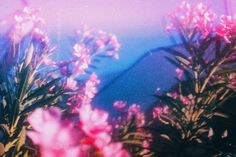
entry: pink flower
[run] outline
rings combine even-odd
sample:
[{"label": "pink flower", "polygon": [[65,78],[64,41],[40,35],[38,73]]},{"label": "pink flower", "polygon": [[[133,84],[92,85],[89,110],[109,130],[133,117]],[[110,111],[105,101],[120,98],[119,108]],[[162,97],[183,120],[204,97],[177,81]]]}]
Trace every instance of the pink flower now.
[{"label": "pink flower", "polygon": [[136,104],[131,104],[133,105],[129,106],[128,111],[128,117],[127,117],[129,121],[133,116],[135,119],[135,123],[138,127],[142,127],[145,123],[145,116],[143,112],[141,112],[141,108],[140,105]]},{"label": "pink flower", "polygon": [[93,139],[95,145],[99,148],[101,148],[110,143],[111,139],[109,132],[111,131],[111,127],[108,123],[107,121],[108,119],[108,113],[96,109],[94,110],[93,111],[90,105],[84,105],[80,108],[79,113],[79,115],[81,128],[86,135],[92,139]]},{"label": "pink flower", "polygon": [[220,23],[215,29],[216,34],[223,38],[226,42],[230,43],[232,39],[233,38],[235,37],[236,29],[236,14],[234,17],[230,16],[228,16],[222,15],[220,18]]},{"label": "pink flower", "polygon": [[90,54],[89,49],[86,48],[84,44],[75,44],[74,47],[74,53],[73,53],[76,58],[75,62],[73,63],[74,67],[74,71],[73,74],[78,75],[84,74],[86,69],[88,68],[91,62]]},{"label": "pink flower", "polygon": [[[171,17],[178,20],[182,26],[182,27],[186,28],[187,31],[196,29],[200,33],[199,35],[203,37],[205,37],[210,33],[212,32],[212,29],[214,25],[216,17],[215,13],[214,13],[206,6],[201,3],[200,3],[196,5],[192,5],[188,3],[185,1],[184,0],[174,13],[171,14]],[[172,23],[167,26],[167,30],[174,30],[177,25],[179,25],[179,23],[174,23],[175,19]],[[190,34],[193,32],[186,32]]]},{"label": "pink flower", "polygon": [[191,103],[191,102],[188,97],[183,96],[183,97],[180,98],[182,103],[186,105],[190,105]]},{"label": "pink flower", "polygon": [[110,38],[109,42],[109,46],[111,50],[107,51],[107,53],[105,53],[109,56],[113,56],[115,59],[119,59],[118,51],[120,47],[120,45],[119,41],[118,41],[116,36],[115,35],[111,35]]},{"label": "pink flower", "polygon": [[74,78],[70,77],[66,79],[66,83],[64,89],[69,90],[77,90],[78,89],[77,84],[77,82]]},{"label": "pink flower", "polygon": [[90,105],[85,105],[78,109],[80,123],[79,127],[75,127],[75,126],[72,122],[61,119],[61,114],[60,109],[56,108],[50,108],[49,110],[37,109],[27,118],[33,130],[26,133],[31,138],[34,143],[39,146],[40,150],[40,154],[44,157],[82,157],[91,155],[91,153],[97,154],[98,153],[103,155],[103,157],[129,157],[129,153],[122,149],[122,143],[115,143],[111,142],[111,126],[107,123],[108,117],[108,113],[95,109],[93,110]]},{"label": "pink flower", "polygon": [[128,119],[129,119],[133,116],[140,112],[140,105],[136,104],[131,104],[133,105],[129,106],[128,111]]},{"label": "pink flower", "polygon": [[32,140],[35,144],[40,146],[40,148],[42,156],[55,157],[78,157],[78,155],[79,149],[74,146],[76,143],[78,139],[78,133],[76,133],[73,127],[73,124],[63,121],[61,121],[61,113],[59,109],[57,108],[50,108],[49,110],[37,109],[28,117],[28,120],[33,129],[33,131],[28,131],[27,134]]},{"label": "pink flower", "polygon": [[152,112],[154,120],[156,118],[158,118],[163,114],[169,114],[169,107],[165,105],[164,107],[154,107]]},{"label": "pink flower", "polygon": [[36,10],[32,8],[26,7],[22,9],[24,10],[18,11],[20,12],[15,13],[13,20],[13,27],[11,30],[10,35],[12,40],[17,43],[25,36],[32,32],[33,32],[34,29],[37,28],[38,25],[43,23],[44,22],[43,19],[40,18],[36,16]]},{"label": "pink flower", "polygon": [[[229,85],[229,87],[234,89],[235,91],[236,87],[236,73],[232,73],[227,77],[227,81]],[[219,77],[219,79],[220,79],[220,78]]]},{"label": "pink flower", "polygon": [[176,92],[171,92],[173,93],[168,93],[168,95],[174,99],[177,99],[179,96],[180,95]]},{"label": "pink flower", "polygon": [[163,112],[164,114],[168,114],[169,112],[169,108],[166,104],[163,108]]},{"label": "pink flower", "polygon": [[201,31],[202,34],[200,34],[204,37],[205,37],[210,33],[212,32],[212,29],[215,22],[216,17],[215,13],[214,13],[208,9],[210,8],[206,6],[201,3],[200,3],[196,6],[195,11],[193,17],[193,23],[195,24],[199,31]]},{"label": "pink flower", "polygon": [[45,44],[49,43],[49,38],[42,30],[37,27],[33,29],[33,32],[32,32],[35,39],[40,41],[41,43],[45,43]]},{"label": "pink flower", "polygon": [[176,72],[179,80],[180,79],[181,79],[183,75],[184,71],[183,73],[183,70],[182,70],[178,68],[177,67]]},{"label": "pink flower", "polygon": [[54,65],[56,63],[54,61],[50,59],[47,55],[44,55],[42,58],[44,64],[50,66],[50,65]]},{"label": "pink flower", "polygon": [[129,153],[123,149],[122,148],[122,144],[120,143],[112,143],[106,146],[102,149],[103,155],[103,157],[130,157]]},{"label": "pink flower", "polygon": [[89,50],[86,48],[84,44],[75,44],[73,48],[74,49],[74,53],[73,53],[75,57],[82,58],[85,56],[87,56],[89,54]]},{"label": "pink flower", "polygon": [[129,105],[128,112],[130,115],[133,115],[137,113],[140,112],[140,105],[136,104],[132,104],[130,107]]},{"label": "pink flower", "polygon": [[115,35],[111,35],[110,38],[109,45],[110,43],[115,51],[116,51],[120,48],[120,44],[116,36]]},{"label": "pink flower", "polygon": [[145,120],[145,116],[143,112],[139,112],[136,114],[135,121],[137,126],[140,127],[144,126],[146,121]]},{"label": "pink flower", "polygon": [[151,147],[150,146],[150,143],[146,140],[142,142],[142,147],[147,148]]},{"label": "pink flower", "polygon": [[152,116],[153,114],[153,119],[158,118],[159,118],[162,113],[163,113],[163,109],[160,107],[155,107],[154,109],[153,107]]},{"label": "pink flower", "polygon": [[149,147],[150,149],[150,142],[148,140],[144,140],[142,143],[142,147],[144,148],[142,151],[143,154],[146,154],[150,152]]},{"label": "pink flower", "polygon": [[85,48],[89,51],[90,55],[96,54],[100,54],[108,56],[113,57],[116,59],[118,59],[118,51],[120,47],[119,41],[115,35],[108,33],[105,32],[101,30],[97,32],[84,25],[83,25],[81,29],[78,31],[77,32],[79,37],[79,41],[81,41],[77,44],[85,44],[84,45]]},{"label": "pink flower", "polygon": [[115,102],[114,102],[113,106],[118,109],[121,109],[125,107],[127,103],[128,102],[121,101],[117,101]]},{"label": "pink flower", "polygon": [[90,75],[89,79],[85,84],[84,92],[86,97],[89,97],[87,98],[92,99],[95,95],[97,93],[97,89],[96,87],[100,82],[100,81],[97,76],[97,75],[93,73],[93,74]]}]

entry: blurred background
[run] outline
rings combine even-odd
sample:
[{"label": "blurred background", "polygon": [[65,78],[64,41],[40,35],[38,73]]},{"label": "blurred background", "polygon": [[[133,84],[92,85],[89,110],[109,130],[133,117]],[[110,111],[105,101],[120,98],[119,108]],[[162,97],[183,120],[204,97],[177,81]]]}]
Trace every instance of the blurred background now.
[{"label": "blurred background", "polygon": [[[12,0],[0,0],[0,11],[1,9],[0,20],[8,16],[16,10],[20,8],[27,3],[29,5],[40,9],[40,15],[46,20],[45,29],[51,38],[53,44],[57,45],[58,49],[58,57],[62,56],[71,50],[69,36],[72,35],[74,30],[82,24],[86,24],[93,28],[116,34],[121,44],[120,55],[120,59],[116,61],[109,59],[105,59],[97,65],[98,69],[96,71],[100,78],[102,83],[99,87],[99,91],[94,100],[94,104],[99,107],[105,108],[112,111],[112,103],[117,100],[123,100],[129,103],[140,103],[144,108],[153,104],[155,100],[152,96],[159,87],[161,92],[168,89],[174,84],[176,75],[175,68],[166,61],[164,57],[167,54],[157,51],[150,54],[150,50],[155,49],[161,46],[171,46],[175,44],[169,38],[164,29],[165,17],[183,1],[181,0],[66,0]],[[236,13],[236,0],[187,0],[193,4],[201,2],[207,5],[219,14],[232,14]]]}]

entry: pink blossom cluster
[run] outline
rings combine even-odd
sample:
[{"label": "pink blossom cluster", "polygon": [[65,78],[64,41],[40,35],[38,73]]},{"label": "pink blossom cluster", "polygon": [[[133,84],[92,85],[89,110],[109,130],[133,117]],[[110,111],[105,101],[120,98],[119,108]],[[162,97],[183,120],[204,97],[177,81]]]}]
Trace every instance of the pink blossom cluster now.
[{"label": "pink blossom cluster", "polygon": [[[192,33],[197,33],[203,38],[208,36],[209,35],[217,35],[224,39],[225,41],[229,43],[235,38],[236,28],[236,15],[232,16],[221,15],[219,18],[214,12],[210,10],[208,6],[206,6],[201,3],[200,3],[196,5],[192,5],[186,1],[183,1],[179,7],[171,14],[170,15],[172,21],[168,26],[167,24],[166,30],[169,31],[173,30],[182,31],[188,35],[188,36],[194,34]],[[181,25],[181,27],[178,26]]]},{"label": "pink blossom cluster", "polygon": [[[119,116],[114,118],[113,121],[113,129],[114,127],[113,133],[115,137],[119,137],[123,139],[124,143],[133,139],[134,138],[137,143],[135,146],[130,149],[128,148],[131,152],[132,153],[137,153],[137,151],[134,152],[136,146],[137,146],[138,154],[142,155],[140,154],[150,154],[150,144],[152,140],[152,135],[149,131],[144,129],[146,125],[147,127],[146,120],[147,120],[144,112],[141,111],[141,106],[137,104],[132,104],[128,106],[128,105],[127,101],[122,101],[120,100],[113,103],[113,106],[118,110],[120,114]],[[124,135],[127,137],[122,137]]]},{"label": "pink blossom cluster", "polygon": [[97,92],[97,88],[96,88],[99,83],[100,85],[100,81],[95,73],[94,73],[90,75],[89,79],[85,84],[84,92],[86,97],[89,97],[87,98],[92,99],[95,95]]},{"label": "pink blossom cluster", "polygon": [[33,8],[29,7],[24,7],[23,9],[14,13],[13,18],[13,22],[12,26],[14,26],[11,28],[10,35],[11,39],[16,43],[20,42],[22,38],[31,33],[36,37],[42,41],[40,42],[48,42],[48,38],[44,33],[39,27],[40,25],[44,23],[44,20],[41,18],[37,16],[37,10]]},{"label": "pink blossom cluster", "polygon": [[91,59],[89,49],[83,44],[75,44],[73,48],[74,50],[74,54],[73,52],[75,59],[73,64],[75,68],[74,69],[72,73],[74,74],[72,75],[80,75],[85,73],[85,71],[89,66],[91,62]]},{"label": "pink blossom cluster", "polygon": [[176,92],[171,92],[173,93],[167,93],[168,96],[171,97],[176,100],[178,99],[185,105],[191,105],[192,103],[191,99],[191,95],[185,96],[183,96],[183,95]]},{"label": "pink blossom cluster", "polygon": [[78,110],[79,118],[79,124],[75,124],[70,120],[62,118],[61,110],[58,108],[51,108],[47,110],[39,109],[35,110],[28,118],[28,120],[33,130],[27,132],[27,135],[31,138],[34,143],[40,147],[40,152],[41,156],[46,157],[84,157],[89,156],[112,157],[130,157],[129,153],[122,148],[122,144],[119,142],[112,142],[111,135],[111,127],[107,121],[108,117],[108,113],[95,109],[93,110],[90,105],[84,105]]},{"label": "pink blossom cluster", "polygon": [[123,109],[127,104],[128,103],[123,101],[119,100],[121,101],[117,101],[113,103],[113,106],[118,109]]},{"label": "pink blossom cluster", "polygon": [[79,87],[76,80],[72,77],[70,77],[66,79],[66,83],[64,87],[65,90],[73,91],[76,92],[76,93],[69,97],[67,104],[71,109],[73,112],[79,107],[82,105],[90,104],[93,98],[97,92],[97,86],[100,82],[100,81],[95,73],[94,73],[90,75],[88,80],[85,83],[84,87]]},{"label": "pink blossom cluster", "polygon": [[111,125],[109,125],[107,121],[108,119],[108,113],[96,109],[92,110],[90,105],[85,105],[80,108],[79,116],[80,118],[81,123],[80,123],[82,131],[88,136],[86,137],[91,138],[87,140],[89,141],[102,153],[104,157],[110,157],[114,156],[117,157],[129,157],[129,155],[126,151],[122,149],[122,144],[118,142],[111,142],[111,132],[110,134],[111,128],[112,130]]},{"label": "pink blossom cluster", "polygon": [[165,105],[166,106],[162,107],[158,106],[153,108],[152,113],[153,119],[160,118],[161,115],[165,114],[169,114],[169,107]]},{"label": "pink blossom cluster", "polygon": [[[116,36],[110,33],[107,33],[103,31],[96,31],[92,29],[91,29],[85,25],[84,25],[76,32],[77,36],[77,40],[73,48],[72,57],[74,58],[69,62],[63,62],[61,66],[64,70],[62,71],[62,75],[67,74],[71,74],[74,76],[78,76],[82,74],[85,74],[85,71],[89,66],[92,62],[94,57],[97,56],[103,56],[112,57],[116,59],[118,59],[118,51],[120,47],[119,41],[118,40]],[[72,69],[69,68],[72,67]]]},{"label": "pink blossom cluster", "polygon": [[201,3],[199,3],[194,10],[193,17],[193,23],[196,27],[201,33],[203,37],[205,37],[210,33],[212,32],[212,29],[215,23],[216,15],[216,14],[211,11],[208,6],[206,6]]},{"label": "pink blossom cluster", "polygon": [[141,109],[140,105],[136,104],[133,104],[126,108],[127,102],[121,101],[117,101],[113,103],[113,106],[124,114],[123,117],[128,118],[125,120],[129,120],[128,121],[132,119],[133,118],[135,118],[135,122],[137,126],[137,127],[141,127],[145,125],[146,120],[144,112],[141,111]]},{"label": "pink blossom cluster", "polygon": [[[200,3],[196,5],[192,5],[188,3],[185,1],[183,1],[179,7],[170,15],[170,16],[176,21],[167,26],[167,30],[170,30],[175,29],[175,25],[177,25],[180,23],[185,27],[186,27],[188,31],[189,31],[196,28],[198,32],[199,31],[200,31],[202,36],[206,36],[210,33],[212,32],[212,28],[213,28],[216,16],[209,8],[201,3]],[[194,32],[190,32],[188,33],[192,33]]]},{"label": "pink blossom cluster", "polygon": [[79,76],[80,75],[85,74],[85,70],[88,69],[89,66],[92,62],[94,57],[97,56],[102,56],[113,57],[117,59],[118,59],[118,51],[120,47],[120,45],[115,35],[107,33],[102,31],[98,31],[98,32],[83,28],[80,28],[82,29],[76,33],[78,33],[78,37],[79,39],[74,46],[73,49],[72,55],[73,59],[69,61],[61,62],[58,66],[61,70],[61,74],[66,76],[71,75],[75,77]]},{"label": "pink blossom cluster", "polygon": [[29,131],[27,131],[27,135],[32,139],[33,143],[40,146],[40,150],[41,156],[46,157],[57,157],[55,156],[75,157],[79,156],[80,151],[81,151],[79,147],[75,147],[77,143],[78,145],[80,133],[75,130],[72,123],[71,122],[63,121],[61,119],[61,110],[58,108],[52,108],[48,110],[38,109],[37,109],[28,117],[28,121],[30,124],[33,130]]},{"label": "pink blossom cluster", "polygon": [[[229,87],[234,90],[236,90],[236,73],[231,73],[231,74],[227,76],[226,81],[227,82]],[[222,78],[218,78],[221,80],[222,80]]]},{"label": "pink blossom cluster", "polygon": [[66,78],[64,89],[66,90],[70,90],[74,91],[78,89],[77,82],[75,79],[76,78],[70,77],[68,78]]},{"label": "pink blossom cluster", "polygon": [[118,59],[118,51],[120,47],[119,41],[115,35],[110,33],[107,33],[101,30],[97,32],[85,25],[81,25],[83,26],[77,31],[78,39],[78,44],[80,44],[85,45],[88,50],[90,53],[91,54],[99,54],[104,55],[111,56],[117,59]]},{"label": "pink blossom cluster", "polygon": [[216,34],[223,38],[226,42],[230,43],[232,39],[234,39],[236,36],[236,15],[232,16],[227,16],[223,15],[220,17],[220,21],[219,25],[216,26],[215,30]]},{"label": "pink blossom cluster", "polygon": [[[76,88],[75,78],[84,74],[85,74],[91,63],[92,63],[95,56],[102,56],[113,57],[117,59],[118,59],[118,52],[120,45],[115,35],[101,31],[97,31],[90,29],[86,26],[84,26],[79,30],[77,32],[77,38],[78,38],[74,46],[73,45],[72,59],[68,61],[62,61],[58,63],[57,64],[52,62],[49,58],[45,58],[45,63],[48,64],[53,63],[51,64],[56,64],[57,66],[60,70],[60,75],[65,76],[70,78],[71,79],[67,79],[67,84],[66,82],[65,88],[75,90],[79,88]],[[94,92],[88,92],[85,94],[89,97],[93,97],[94,93],[95,93],[95,89],[94,88]],[[91,81],[86,83],[88,87],[92,85]],[[95,77],[95,74],[93,74],[89,77],[92,79],[91,77]],[[93,81],[97,83],[98,85],[98,81]],[[92,89],[92,87],[89,88]]]}]

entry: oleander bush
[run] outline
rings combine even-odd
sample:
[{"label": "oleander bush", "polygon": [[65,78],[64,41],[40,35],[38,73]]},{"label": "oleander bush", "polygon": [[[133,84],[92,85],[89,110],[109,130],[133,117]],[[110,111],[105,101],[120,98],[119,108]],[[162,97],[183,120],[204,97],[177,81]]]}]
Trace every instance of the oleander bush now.
[{"label": "oleander bush", "polygon": [[127,157],[131,156],[142,157],[158,156],[163,157],[233,156],[236,152],[236,138],[234,134],[236,130],[235,120],[236,118],[234,102],[236,97],[235,93],[236,87],[236,16],[217,16],[209,7],[202,4],[192,5],[184,1],[175,11],[168,16],[167,35],[172,36],[180,45],[159,48],[172,56],[165,58],[176,67],[176,85],[168,91],[155,95],[157,102],[151,110],[142,111],[140,104],[129,104],[124,100],[115,101],[113,105],[116,109],[118,116],[110,118],[109,113],[92,107],[92,100],[98,91],[99,79],[93,71],[97,68],[94,63],[105,57],[118,59],[119,41],[113,34],[95,30],[83,25],[75,32],[72,51],[67,53],[67,57],[61,58],[57,56],[59,52],[55,46],[50,43],[50,39],[43,29],[42,25],[46,24],[44,20],[38,16],[36,9],[27,6],[15,12],[8,21],[9,25],[8,31],[1,34],[0,41],[0,156],[7,157],[25,157],[29,156],[56,157]]},{"label": "oleander bush", "polygon": [[170,24],[166,27],[169,34],[175,34],[176,40],[181,42],[179,46],[160,48],[172,55],[166,59],[176,66],[177,80],[177,84],[175,88],[161,95],[156,95],[159,106],[153,108],[153,114],[154,122],[148,127],[151,131],[153,136],[153,141],[152,146],[156,156],[231,156],[235,153],[236,149],[234,134],[235,126],[232,122],[232,118],[235,117],[235,113],[229,114],[229,110],[234,108],[232,103],[229,107],[229,100],[235,100],[235,70],[236,64],[235,60],[236,40],[236,21],[235,17],[223,15],[219,17],[206,6],[201,3],[197,5],[192,5],[184,1],[176,11],[170,14],[168,20]]}]

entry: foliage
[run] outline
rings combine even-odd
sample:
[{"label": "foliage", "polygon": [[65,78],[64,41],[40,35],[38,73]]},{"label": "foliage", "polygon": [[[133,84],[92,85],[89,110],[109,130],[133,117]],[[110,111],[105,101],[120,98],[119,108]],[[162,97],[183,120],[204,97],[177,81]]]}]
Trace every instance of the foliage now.
[{"label": "foliage", "polygon": [[[3,139],[0,140],[4,145],[4,156],[20,156],[27,152],[27,147],[31,147],[26,144],[26,138],[25,132],[27,128],[27,125],[25,120],[28,114],[37,108],[46,106],[50,106],[56,104],[59,98],[63,91],[60,86],[60,77],[54,77],[48,73],[40,73],[39,71],[43,64],[44,56],[48,56],[52,54],[52,50],[48,45],[46,38],[43,34],[37,34],[33,31],[31,32],[32,38],[29,42],[26,36],[23,38],[22,35],[20,40],[19,35],[17,39],[13,38],[10,38],[12,34],[15,37],[17,32],[9,32],[9,37],[5,42],[5,53],[1,59],[1,65],[0,69],[1,75],[0,85],[1,115],[1,132],[3,135]],[[25,13],[30,10],[25,8],[22,14]],[[25,48],[24,44],[28,44],[29,45]],[[21,16],[26,17],[25,14]],[[17,41],[22,40],[22,42]]]},{"label": "foliage", "polygon": [[[168,28],[168,31],[175,31],[182,45],[174,47],[161,49],[169,53],[174,56],[166,59],[177,67],[176,71],[178,75],[178,84],[175,90],[165,94],[157,96],[161,104],[169,106],[165,109],[160,107],[153,110],[155,121],[148,127],[152,132],[154,137],[153,141],[153,151],[160,156],[211,156],[215,155],[222,156],[232,155],[235,150],[235,145],[227,141],[227,137],[231,136],[226,129],[219,134],[213,134],[218,131],[212,129],[212,120],[216,117],[227,118],[228,116],[224,113],[220,112],[219,108],[223,105],[226,100],[235,95],[234,74],[235,76],[235,58],[236,38],[235,34],[236,20],[232,17],[222,15],[218,22],[216,15],[200,2],[196,7],[184,2],[180,6],[177,11],[170,15],[171,24]],[[220,142],[226,142],[223,150],[214,145],[213,138],[221,138]]]},{"label": "foliage", "polygon": [[146,121],[146,117],[144,113],[144,112],[141,111],[141,107],[137,104],[133,104],[126,108],[127,102],[120,101],[116,101],[113,105],[117,110],[120,115],[117,117],[113,119],[113,128],[114,128],[113,132],[114,136],[113,138],[122,142],[124,146],[132,155],[132,156],[139,157],[143,156],[148,157],[153,156],[153,153],[149,149],[150,142],[152,141],[152,136],[149,131],[145,130]]},{"label": "foliage", "polygon": [[[111,139],[111,126],[107,123],[108,113],[91,107],[91,100],[97,92],[96,86],[100,83],[96,74],[90,72],[88,81],[78,81],[78,77],[89,72],[88,68],[94,68],[92,62],[100,57],[111,57],[118,58],[119,42],[115,36],[102,31],[97,32],[86,27],[83,27],[77,31],[77,36],[74,45],[73,50],[70,54],[71,58],[67,60],[53,60],[56,50],[50,46],[49,39],[40,27],[44,21],[37,16],[37,10],[29,7],[24,8],[14,13],[10,22],[10,26],[9,31],[2,35],[1,42],[3,42],[1,49],[4,52],[0,59],[0,71],[1,73],[0,80],[0,150],[1,156],[69,156],[100,156],[109,157],[113,156],[122,157],[129,156],[128,152],[122,148],[122,144]],[[55,105],[59,107],[51,107]]]}]

